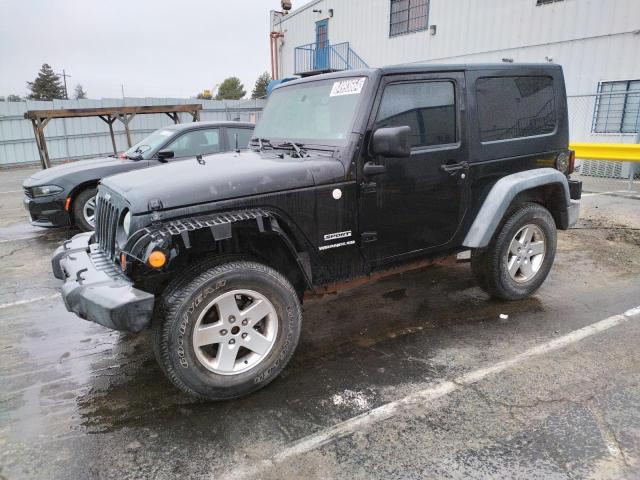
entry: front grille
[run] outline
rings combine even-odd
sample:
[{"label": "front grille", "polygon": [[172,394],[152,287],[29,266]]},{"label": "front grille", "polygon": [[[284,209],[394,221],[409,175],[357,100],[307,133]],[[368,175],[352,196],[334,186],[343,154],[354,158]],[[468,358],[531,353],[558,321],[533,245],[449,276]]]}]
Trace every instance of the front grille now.
[{"label": "front grille", "polygon": [[102,271],[109,276],[115,279],[121,278],[125,278],[121,270],[117,268],[115,263],[101,250],[98,248],[90,252],[90,257],[93,264],[98,271]]},{"label": "front grille", "polygon": [[24,194],[29,198],[34,198],[33,193],[31,189],[32,188],[23,187]]},{"label": "front grille", "polygon": [[109,199],[105,198],[104,194],[99,194],[97,198],[96,211],[96,239],[100,248],[110,260],[115,260],[115,243],[116,231],[121,210],[114,205]]}]

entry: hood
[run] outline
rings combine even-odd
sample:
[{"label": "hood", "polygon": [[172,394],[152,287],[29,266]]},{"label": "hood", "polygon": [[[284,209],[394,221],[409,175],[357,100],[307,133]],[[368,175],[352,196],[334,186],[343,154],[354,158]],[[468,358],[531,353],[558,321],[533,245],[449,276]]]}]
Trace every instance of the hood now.
[{"label": "hood", "polygon": [[79,175],[77,180],[84,181],[90,178],[101,179],[105,174],[122,172],[134,168],[140,168],[148,163],[143,160],[138,162],[127,159],[121,159],[113,157],[98,158],[71,162],[55,166],[38,172],[32,175],[23,182],[23,187],[29,187],[52,184],[65,183],[65,177],[73,175],[75,177]]},{"label": "hood", "polygon": [[244,151],[240,153],[231,152],[203,157],[204,164],[192,159],[113,176],[103,181],[104,186],[125,197],[136,215],[148,211],[148,201],[153,200],[161,200],[164,209],[168,209],[216,201],[312,186],[345,180],[345,169],[340,160],[329,156],[316,154],[303,159],[290,158],[289,154],[280,159],[272,152],[261,153],[250,151]]}]

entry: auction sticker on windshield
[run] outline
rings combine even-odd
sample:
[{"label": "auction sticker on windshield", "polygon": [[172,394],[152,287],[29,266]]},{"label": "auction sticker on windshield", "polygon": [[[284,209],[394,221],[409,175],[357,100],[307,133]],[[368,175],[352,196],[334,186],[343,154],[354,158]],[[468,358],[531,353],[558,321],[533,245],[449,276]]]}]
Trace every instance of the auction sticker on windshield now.
[{"label": "auction sticker on windshield", "polygon": [[360,94],[365,83],[367,77],[361,77],[359,78],[353,78],[334,82],[330,95],[330,97],[340,96],[345,95],[349,95]]}]

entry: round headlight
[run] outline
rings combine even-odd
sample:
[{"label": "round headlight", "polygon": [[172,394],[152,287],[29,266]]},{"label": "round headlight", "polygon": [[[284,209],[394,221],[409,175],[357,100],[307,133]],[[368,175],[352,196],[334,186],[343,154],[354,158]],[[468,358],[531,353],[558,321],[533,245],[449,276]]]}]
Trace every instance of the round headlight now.
[{"label": "round headlight", "polygon": [[556,161],[556,169],[560,171],[561,172],[565,173],[568,171],[570,160],[570,158],[568,154],[564,152],[562,152],[557,156]]},{"label": "round headlight", "polygon": [[122,224],[124,232],[128,237],[130,230],[131,216],[130,212],[127,212],[123,220],[123,224]]}]

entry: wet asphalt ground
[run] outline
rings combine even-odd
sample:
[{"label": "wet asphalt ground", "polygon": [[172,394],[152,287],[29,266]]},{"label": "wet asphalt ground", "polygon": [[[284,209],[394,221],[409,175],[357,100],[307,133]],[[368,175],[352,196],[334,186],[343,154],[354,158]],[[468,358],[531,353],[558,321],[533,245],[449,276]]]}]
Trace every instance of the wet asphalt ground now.
[{"label": "wet asphalt ground", "polygon": [[75,232],[29,227],[21,203],[20,182],[30,171],[0,171],[0,479],[257,478],[275,479],[366,478],[640,478],[640,311],[631,309],[640,305],[640,197],[619,192],[584,196],[582,219],[576,229],[560,233],[556,264],[543,288],[529,300],[507,303],[490,300],[475,284],[467,263],[409,273],[305,304],[303,333],[297,352],[281,376],[268,387],[244,399],[221,403],[198,403],[183,396],[166,381],[152,357],[149,335],[118,334],[67,313],[58,295],[59,282],[50,274],[50,256],[56,246]]}]

